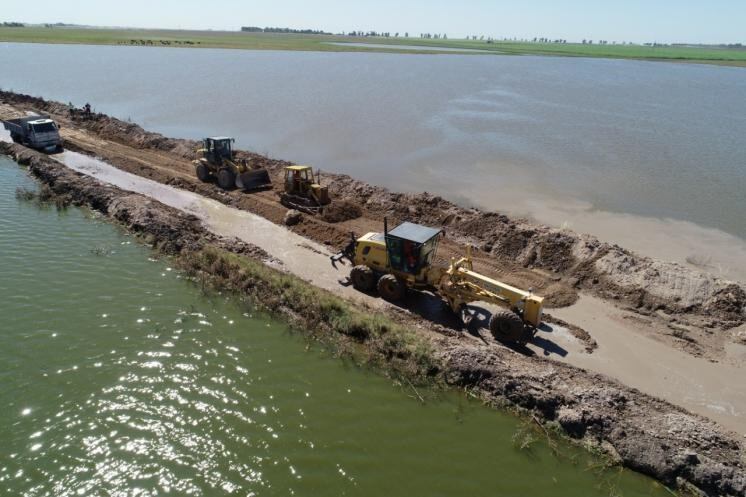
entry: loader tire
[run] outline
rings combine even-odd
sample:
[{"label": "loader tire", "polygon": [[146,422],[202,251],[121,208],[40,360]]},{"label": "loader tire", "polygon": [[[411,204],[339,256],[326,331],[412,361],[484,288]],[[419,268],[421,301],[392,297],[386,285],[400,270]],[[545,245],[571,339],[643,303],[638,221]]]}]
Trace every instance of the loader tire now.
[{"label": "loader tire", "polygon": [[490,330],[495,339],[505,342],[521,342],[524,337],[524,324],[520,316],[509,310],[501,310],[494,313],[491,317],[489,323]]},{"label": "loader tire", "polygon": [[357,265],[351,270],[350,279],[354,288],[360,291],[367,292],[371,291],[375,285],[375,276],[372,269],[370,267],[363,265]]},{"label": "loader tire", "polygon": [[204,164],[198,164],[196,167],[196,174],[199,180],[203,182],[208,182],[211,178],[211,174],[208,167]]},{"label": "loader tire", "polygon": [[401,300],[405,296],[406,289],[405,285],[395,276],[391,274],[388,274],[381,277],[378,282],[377,287],[379,293],[386,301],[395,302]]},{"label": "loader tire", "polygon": [[227,168],[223,168],[218,172],[218,176],[217,178],[219,187],[224,190],[230,190],[235,188],[235,182],[236,178],[235,174],[231,170]]}]

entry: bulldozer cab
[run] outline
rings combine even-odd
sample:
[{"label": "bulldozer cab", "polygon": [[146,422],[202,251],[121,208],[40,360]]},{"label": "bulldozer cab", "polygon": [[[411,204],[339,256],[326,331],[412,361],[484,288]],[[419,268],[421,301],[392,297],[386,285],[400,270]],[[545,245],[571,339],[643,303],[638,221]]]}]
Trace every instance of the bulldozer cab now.
[{"label": "bulldozer cab", "polygon": [[223,159],[232,159],[232,144],[234,140],[233,138],[225,137],[212,137],[210,138],[205,138],[203,144],[203,149],[205,157],[210,163],[221,163]]},{"label": "bulldozer cab", "polygon": [[416,276],[420,274],[422,270],[427,268],[433,263],[442,230],[408,222],[404,222],[392,230],[385,233],[385,242],[389,265],[392,270]]},{"label": "bulldozer cab", "polygon": [[290,194],[300,195],[304,195],[310,190],[310,186],[315,183],[313,172],[311,166],[289,166],[285,168],[285,191]]}]

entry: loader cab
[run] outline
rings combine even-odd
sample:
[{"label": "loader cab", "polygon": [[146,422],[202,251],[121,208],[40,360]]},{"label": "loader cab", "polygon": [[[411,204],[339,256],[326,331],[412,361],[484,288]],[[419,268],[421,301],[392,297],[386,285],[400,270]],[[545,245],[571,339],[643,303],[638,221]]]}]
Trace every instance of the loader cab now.
[{"label": "loader cab", "polygon": [[395,271],[408,274],[416,277],[421,274],[422,270],[427,268],[434,262],[438,244],[442,230],[408,222],[404,222],[390,231],[385,230],[384,239],[390,268]]},{"label": "loader cab", "polygon": [[213,137],[209,138],[205,138],[203,142],[203,152],[206,159],[211,163],[220,163],[225,159],[231,160],[232,156],[232,144],[235,140],[233,138],[225,137]]}]

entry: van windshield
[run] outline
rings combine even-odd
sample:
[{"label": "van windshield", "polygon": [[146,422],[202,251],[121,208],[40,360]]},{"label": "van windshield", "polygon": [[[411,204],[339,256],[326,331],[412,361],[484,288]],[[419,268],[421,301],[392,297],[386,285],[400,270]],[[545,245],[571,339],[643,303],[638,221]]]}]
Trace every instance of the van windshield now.
[{"label": "van windshield", "polygon": [[50,122],[51,123],[46,123],[32,125],[35,133],[51,132],[56,131],[56,128],[54,124]]}]

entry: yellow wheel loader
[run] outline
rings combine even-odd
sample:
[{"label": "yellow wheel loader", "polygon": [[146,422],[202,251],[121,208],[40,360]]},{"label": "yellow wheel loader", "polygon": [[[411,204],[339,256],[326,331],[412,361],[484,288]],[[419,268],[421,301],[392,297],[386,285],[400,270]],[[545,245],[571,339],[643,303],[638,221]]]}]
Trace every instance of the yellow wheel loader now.
[{"label": "yellow wheel loader", "polygon": [[525,343],[531,339],[535,330],[541,323],[543,298],[473,271],[470,247],[465,257],[453,259],[446,265],[434,264],[435,257],[442,230],[406,222],[389,231],[385,220],[383,233],[369,233],[359,238],[353,237],[349,245],[340,253],[332,257],[333,262],[347,257],[354,264],[350,274],[350,281],[355,288],[364,292],[377,291],[385,299],[393,302],[403,299],[408,290],[425,290],[441,297],[455,313],[460,314],[467,322],[470,318],[466,305],[471,302],[482,302],[499,305],[502,309],[491,316],[488,327],[496,339],[506,342]]},{"label": "yellow wheel loader", "polygon": [[198,158],[194,163],[197,177],[205,183],[216,179],[220,188],[227,190],[237,188],[247,191],[271,187],[271,182],[268,171],[263,168],[252,168],[249,161],[235,159],[233,154],[232,145],[235,140],[229,137],[210,137],[203,140],[202,148],[197,150]]},{"label": "yellow wheel loader", "polygon": [[327,187],[321,185],[320,170],[315,177],[311,167],[302,165],[285,166],[284,191],[281,195],[281,203],[287,207],[311,214],[321,213],[323,207],[331,203]]}]

